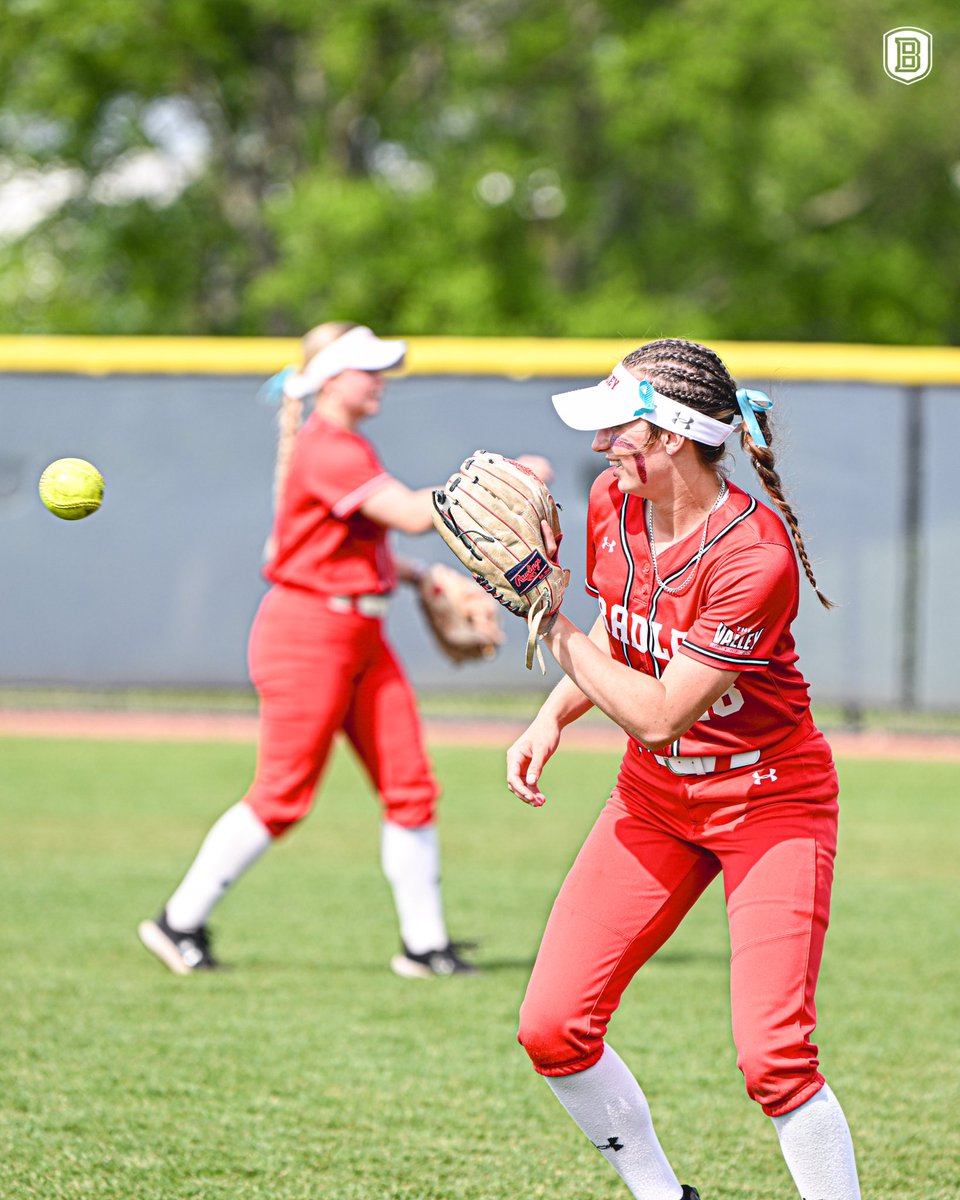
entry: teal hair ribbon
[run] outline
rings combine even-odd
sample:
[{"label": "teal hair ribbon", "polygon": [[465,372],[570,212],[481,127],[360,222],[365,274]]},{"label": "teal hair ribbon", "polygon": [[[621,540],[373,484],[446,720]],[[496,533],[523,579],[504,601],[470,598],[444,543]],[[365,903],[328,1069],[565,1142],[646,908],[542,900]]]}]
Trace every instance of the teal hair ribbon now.
[{"label": "teal hair ribbon", "polygon": [[641,417],[648,413],[655,411],[655,394],[653,386],[649,381],[645,380],[639,383],[639,388],[640,406],[634,413],[634,417]]},{"label": "teal hair ribbon", "polygon": [[756,417],[756,413],[772,409],[774,402],[766,393],[758,390],[742,388],[736,391],[736,397],[742,417],[744,425],[755,443],[759,446],[765,448],[767,444]]},{"label": "teal hair ribbon", "polygon": [[278,406],[282,401],[284,386],[290,376],[297,373],[297,368],[293,366],[288,366],[267,379],[260,388],[257,394],[259,400],[272,406]]}]

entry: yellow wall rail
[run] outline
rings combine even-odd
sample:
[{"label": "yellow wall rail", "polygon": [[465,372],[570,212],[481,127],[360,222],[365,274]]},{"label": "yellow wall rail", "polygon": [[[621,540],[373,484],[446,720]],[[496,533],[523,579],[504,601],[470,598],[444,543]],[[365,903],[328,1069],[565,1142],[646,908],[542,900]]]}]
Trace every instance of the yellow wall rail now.
[{"label": "yellow wall rail", "polygon": [[[234,374],[266,376],[299,359],[299,341],[292,338],[89,337],[83,336],[0,336],[0,373],[129,374]],[[710,342],[737,378],[768,381],[807,380],[859,381],[897,385],[947,385],[960,383],[960,348],[820,343]],[[411,337],[404,373],[527,377],[602,376],[642,340],[444,337]]]}]

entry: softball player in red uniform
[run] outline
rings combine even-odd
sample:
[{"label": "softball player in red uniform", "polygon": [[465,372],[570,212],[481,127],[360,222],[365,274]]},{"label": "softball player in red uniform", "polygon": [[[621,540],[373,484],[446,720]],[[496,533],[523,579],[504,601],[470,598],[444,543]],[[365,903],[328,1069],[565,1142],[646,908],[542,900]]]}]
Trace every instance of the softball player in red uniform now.
[{"label": "softball player in red uniform", "polygon": [[[382,803],[381,861],[395,900],[403,949],[390,963],[397,973],[412,978],[473,972],[448,937],[442,908],[435,808],[438,790],[425,749],[413,690],[383,634],[382,620],[399,574],[415,582],[417,567],[393,560],[386,537],[390,528],[416,534],[431,529],[431,489],[413,491],[386,473],[370,443],[357,430],[358,424],[379,411],[384,370],[397,366],[405,355],[405,342],[379,340],[369,328],[330,322],[311,331],[304,340],[304,367],[285,381],[276,480],[277,512],[264,576],[273,584],[260,605],[249,639],[249,667],[260,701],[260,731],[255,779],[245,797],[222,816],[209,832],[194,862],[159,916],[139,925],[140,940],[171,970],[180,974],[215,967],[206,922],[216,902],[272,843],[308,814],[335,735],[343,729],[367,771]],[[315,396],[313,411],[301,428],[303,400]]]},{"label": "softball player in red uniform", "polygon": [[[730,933],[733,1034],[747,1091],[773,1120],[788,1168],[804,1200],[857,1200],[860,1188],[845,1116],[818,1067],[814,995],[828,920],[837,832],[837,779],[829,747],[813,722],[790,628],[799,604],[798,556],[810,583],[817,588],[796,518],[784,497],[769,443],[768,396],[737,387],[717,354],[695,343],[662,339],[632,352],[601,385],[554,396],[556,411],[573,429],[594,430],[593,449],[609,460],[590,494],[587,590],[598,599],[600,616],[588,636],[560,615],[543,639],[566,674],[507,756],[509,788],[531,806],[545,803],[538,781],[566,726],[596,704],[623,728],[629,739],[614,790],[563,884],[550,916],[521,1011],[519,1040],[574,1120],[642,1200],[681,1200],[698,1194],[679,1182],[658,1141],[643,1090],[604,1037],[629,980],[670,936],[715,875],[723,878]],[[784,522],[722,475],[723,444],[736,432]]]}]

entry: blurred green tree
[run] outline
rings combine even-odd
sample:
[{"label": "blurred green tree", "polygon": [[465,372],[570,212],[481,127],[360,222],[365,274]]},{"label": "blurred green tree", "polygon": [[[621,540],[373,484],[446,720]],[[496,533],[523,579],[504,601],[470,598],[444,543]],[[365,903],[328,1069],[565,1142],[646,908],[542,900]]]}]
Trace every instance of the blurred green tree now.
[{"label": "blurred green tree", "polygon": [[905,19],[895,0],[792,1],[628,0],[309,0],[103,0],[0,0],[0,321],[7,332],[294,334],[328,316],[361,319],[393,332],[643,337],[668,333],[717,338],[956,343],[960,334],[960,155],[955,124],[960,78],[960,11],[953,0],[918,0],[908,18],[934,33],[934,71],[911,87],[887,78],[881,66],[881,35]]}]

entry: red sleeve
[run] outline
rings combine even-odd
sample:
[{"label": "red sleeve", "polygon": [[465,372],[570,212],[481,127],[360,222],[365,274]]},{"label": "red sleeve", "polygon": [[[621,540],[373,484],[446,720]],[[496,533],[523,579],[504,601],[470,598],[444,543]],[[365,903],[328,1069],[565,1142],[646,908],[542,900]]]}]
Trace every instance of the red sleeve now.
[{"label": "red sleeve", "polygon": [[596,598],[599,594],[594,582],[594,574],[596,559],[595,541],[592,517],[593,508],[592,504],[588,510],[586,553],[585,589],[588,594]]},{"label": "red sleeve", "polygon": [[597,598],[599,593],[594,580],[596,561],[597,519],[600,506],[607,489],[604,485],[603,477],[601,475],[591,486],[588,504],[587,523],[586,556],[585,589],[591,597]]},{"label": "red sleeve", "polygon": [[679,648],[695,660],[722,670],[763,671],[767,669],[778,641],[797,613],[799,584],[795,557],[789,547],[774,542],[762,542],[739,550],[719,562],[705,590],[704,601],[693,624]]},{"label": "red sleeve", "polygon": [[390,482],[392,478],[384,469],[371,445],[360,435],[347,432],[332,437],[326,430],[303,430],[306,435],[302,458],[304,486],[309,495],[321,501],[335,517],[343,519],[357,511],[369,496]]}]

